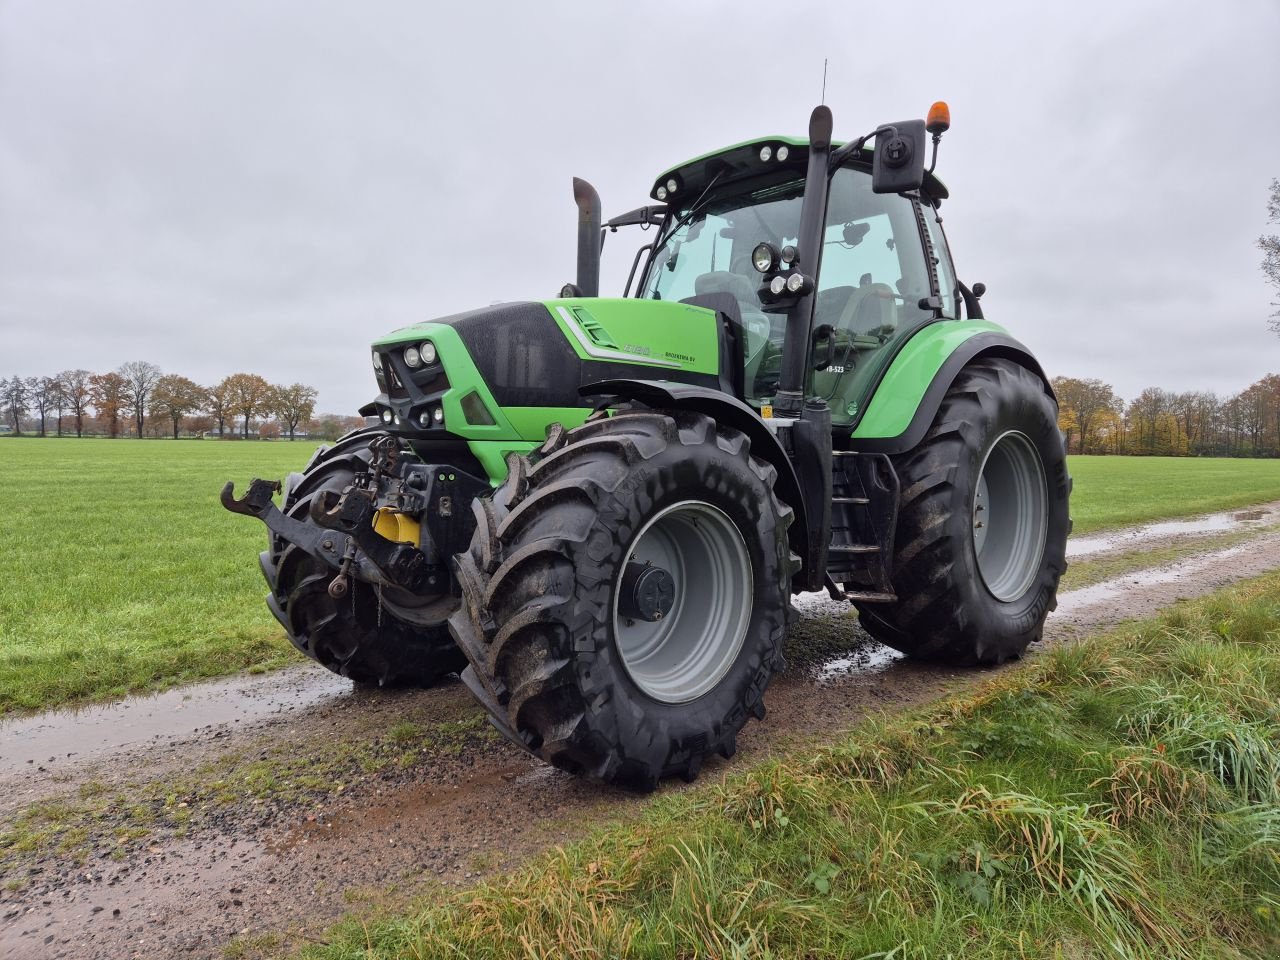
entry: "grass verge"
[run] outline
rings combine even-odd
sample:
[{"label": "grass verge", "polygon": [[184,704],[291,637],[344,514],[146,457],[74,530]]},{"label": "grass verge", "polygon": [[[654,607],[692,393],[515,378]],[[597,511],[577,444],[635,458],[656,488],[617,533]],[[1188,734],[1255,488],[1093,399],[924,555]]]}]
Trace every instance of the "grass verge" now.
[{"label": "grass verge", "polygon": [[763,765],[696,793],[659,797],[637,824],[616,827],[545,855],[521,871],[398,916],[354,919],[332,931],[329,944],[303,951],[310,958],[604,956],[929,958],[952,957],[1273,957],[1280,946],[1280,601],[1280,574],[1272,574],[1129,629],[1061,648],[921,712],[865,725],[836,746]]}]

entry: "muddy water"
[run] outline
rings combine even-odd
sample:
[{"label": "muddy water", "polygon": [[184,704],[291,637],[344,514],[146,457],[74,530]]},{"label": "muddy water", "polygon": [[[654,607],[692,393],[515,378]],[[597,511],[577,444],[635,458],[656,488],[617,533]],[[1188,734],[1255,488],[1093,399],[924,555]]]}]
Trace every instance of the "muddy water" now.
[{"label": "muddy water", "polygon": [[317,705],[352,692],[352,682],[309,664],[267,675],[235,678],[180,688],[145,697],[132,697],[112,703],[0,721],[0,777],[32,764],[47,765],[99,758],[125,748],[191,737],[211,727],[232,724],[248,724]]},{"label": "muddy water", "polygon": [[1148,544],[1152,541],[1186,537],[1203,536],[1232,531],[1269,526],[1280,519],[1280,501],[1252,508],[1205,515],[1200,517],[1155,523],[1111,532],[1070,538],[1067,545],[1067,558],[1076,558],[1105,552],[1122,551]]}]

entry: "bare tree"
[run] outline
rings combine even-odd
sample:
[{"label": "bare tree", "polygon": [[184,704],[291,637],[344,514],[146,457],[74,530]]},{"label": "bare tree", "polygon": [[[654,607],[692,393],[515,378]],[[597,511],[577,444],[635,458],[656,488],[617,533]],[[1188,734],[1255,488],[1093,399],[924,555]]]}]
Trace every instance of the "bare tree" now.
[{"label": "bare tree", "polygon": [[123,398],[123,409],[132,415],[136,426],[137,435],[140,439],[143,435],[147,403],[151,393],[162,374],[161,369],[154,364],[144,361],[131,361],[122,365],[117,372],[126,383]]},{"label": "bare tree", "polygon": [[203,408],[207,402],[207,396],[203,388],[186,377],[174,374],[169,374],[158,378],[152,396],[152,412],[168,418],[172,424],[173,438],[177,440],[182,419],[187,415]]},{"label": "bare tree", "polygon": [[290,440],[294,439],[298,424],[309,420],[313,415],[318,394],[317,389],[298,383],[285,387],[278,387],[273,390],[272,403],[272,411],[285,426]]},{"label": "bare tree", "polygon": [[237,373],[227,378],[225,382],[228,393],[228,407],[230,411],[243,417],[243,436],[248,439],[250,418],[268,413],[273,389],[265,379],[255,374]]},{"label": "bare tree", "polygon": [[90,389],[91,373],[85,369],[65,370],[57,376],[65,402],[76,419],[76,436],[83,436],[83,420],[90,402]]},{"label": "bare tree", "polygon": [[22,435],[22,418],[26,415],[30,401],[28,389],[28,382],[21,377],[15,375],[6,381],[0,380],[0,397],[3,401],[5,410],[17,435]]},{"label": "bare tree", "polygon": [[[1257,242],[1264,255],[1261,268],[1269,283],[1280,292],[1280,234],[1262,235]],[[1280,179],[1272,179],[1270,186],[1270,196],[1268,202],[1268,223],[1274,224],[1280,223]],[[1276,310],[1267,323],[1273,332],[1280,334],[1280,309]],[[1273,303],[1273,307],[1280,307],[1280,303]]]},{"label": "bare tree", "polygon": [[26,381],[28,396],[38,419],[38,435],[44,437],[47,433],[46,424],[48,412],[53,408],[56,392],[56,381],[49,377],[31,377]]}]

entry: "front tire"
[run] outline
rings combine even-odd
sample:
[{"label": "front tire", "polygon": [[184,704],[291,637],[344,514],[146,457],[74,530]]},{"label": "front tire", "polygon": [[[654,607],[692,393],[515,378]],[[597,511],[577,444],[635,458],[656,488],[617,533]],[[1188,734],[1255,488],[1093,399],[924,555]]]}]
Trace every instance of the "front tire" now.
[{"label": "front tire", "polygon": [[[348,595],[338,602],[326,590],[338,571],[274,534],[269,534],[269,548],[260,555],[260,565],[271,590],[266,602],[297,649],[330,670],[351,679],[356,685],[376,687],[427,687],[462,669],[466,662],[449,635],[444,617],[433,623],[409,623],[394,614],[374,586],[352,578]],[[323,491],[341,492],[370,462],[369,443],[382,431],[362,430],[343,438],[334,447],[320,450],[304,472],[288,476],[282,498],[282,512],[311,526],[310,502]],[[395,599],[389,589],[385,599]]]},{"label": "front tire", "polygon": [[1065,545],[1070,526],[1068,503],[1071,484],[1055,405],[1037,374],[1008,360],[980,359],[965,367],[947,392],[930,429],[915,449],[895,459],[901,492],[891,578],[898,600],[890,604],[859,604],[861,625],[876,639],[915,658],[963,665],[996,664],[1021,655],[1029,644],[1041,638],[1046,615],[1055,608],[1058,582],[1066,568]]},{"label": "front tire", "polygon": [[775,468],[751,456],[746,435],[693,412],[626,411],[551,436],[536,465],[512,456],[509,477],[492,499],[476,500],[477,527],[470,549],[455,558],[465,603],[449,624],[471,664],[464,675],[500,730],[538,756],[562,769],[638,790],[650,790],[669,774],[694,779],[708,755],[732,756],[738,732],[750,716],[764,717],[763,695],[772,675],[782,667],[792,561],[786,534],[794,513],[774,496]]}]

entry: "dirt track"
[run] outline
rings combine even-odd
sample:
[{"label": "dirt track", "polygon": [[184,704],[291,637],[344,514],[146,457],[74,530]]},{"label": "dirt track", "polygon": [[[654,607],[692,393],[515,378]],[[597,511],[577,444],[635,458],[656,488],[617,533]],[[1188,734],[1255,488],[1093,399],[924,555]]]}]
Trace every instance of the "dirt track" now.
[{"label": "dirt track", "polygon": [[[570,778],[540,764],[473,723],[478,711],[459,682],[423,692],[357,694],[343,681],[309,665],[263,677],[242,678],[71,715],[55,714],[0,724],[0,830],[34,803],[80,798],[86,785],[115,798],[87,833],[99,840],[123,824],[128,807],[168,782],[190,785],[200,764],[266,763],[281,755],[316,758],[318,767],[342,747],[367,742],[372,757],[392,745],[397,724],[452,731],[447,737],[413,744],[410,763],[376,763],[320,790],[274,792],[242,802],[220,802],[197,790],[179,804],[188,820],[181,828],[160,818],[147,837],[123,839],[114,850],[77,863],[77,849],[12,858],[0,886],[0,958],[214,957],[237,935],[279,931],[299,941],[320,937],[326,926],[373,890],[382,902],[472,881],[598,824],[635,815],[647,801]],[[916,666],[866,639],[847,609],[820,596],[801,597],[803,619],[788,639],[789,670],[769,687],[767,720],[744,729],[735,761],[709,763],[697,785],[669,784],[664,790],[695,789],[753,761],[845,728],[870,713],[908,708],[985,674]],[[1046,644],[1136,618],[1280,565],[1279,503],[1264,505],[1251,539],[1221,551],[1203,550],[1175,564],[1064,594],[1047,630]],[[1175,542],[1196,529],[1092,539],[1076,555]]]}]

